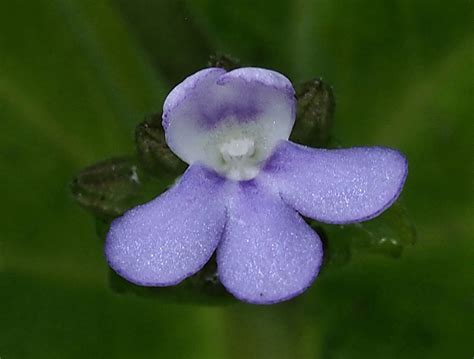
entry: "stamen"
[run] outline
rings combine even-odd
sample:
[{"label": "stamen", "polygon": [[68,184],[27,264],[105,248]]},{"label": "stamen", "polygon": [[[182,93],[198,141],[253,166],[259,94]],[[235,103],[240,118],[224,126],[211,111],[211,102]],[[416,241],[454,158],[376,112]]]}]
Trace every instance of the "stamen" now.
[{"label": "stamen", "polygon": [[228,162],[233,160],[251,157],[255,152],[255,144],[253,140],[248,138],[242,138],[238,139],[232,139],[228,142],[223,143],[220,147],[220,151],[225,161]]},{"label": "stamen", "polygon": [[254,178],[258,173],[257,161],[254,157],[256,151],[255,142],[252,138],[242,137],[244,138],[233,138],[221,144],[219,148],[224,164],[222,168],[228,178],[236,180],[248,180]]}]

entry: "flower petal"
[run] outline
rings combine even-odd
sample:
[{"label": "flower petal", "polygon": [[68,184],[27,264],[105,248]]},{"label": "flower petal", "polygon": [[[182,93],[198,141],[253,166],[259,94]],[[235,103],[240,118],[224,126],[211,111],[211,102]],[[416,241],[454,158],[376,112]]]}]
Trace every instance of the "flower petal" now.
[{"label": "flower petal", "polygon": [[260,84],[265,86],[272,87],[278,90],[286,91],[290,99],[294,96],[294,90],[292,85],[288,78],[275,71],[261,68],[251,67],[244,68],[239,68],[222,75],[218,80],[218,85],[225,85],[225,84],[240,80],[249,84]]},{"label": "flower petal", "polygon": [[258,147],[255,154],[265,160],[278,142],[289,137],[295,119],[295,100],[293,87],[288,79],[279,73],[270,70],[254,68],[242,68],[227,72],[221,69],[211,68],[199,72],[186,79],[171,92],[165,101],[163,119],[167,142],[172,151],[184,161],[190,164],[199,161],[217,170],[222,162],[222,157],[218,146],[230,139],[250,138]]},{"label": "flower petal", "polygon": [[113,222],[106,239],[105,251],[109,264],[119,275],[136,284],[148,286],[163,286],[176,284],[196,272],[209,260],[221,237],[225,224],[225,208],[220,191],[225,180],[198,165],[194,165],[187,170],[177,185],[147,204],[135,207]]},{"label": "flower petal", "polygon": [[170,92],[165,100],[163,108],[163,126],[166,131],[170,122],[170,118],[174,110],[179,106],[187,99],[189,95],[196,97],[200,96],[200,91],[206,91],[206,89],[214,84],[220,76],[226,73],[225,69],[212,67],[214,68],[207,68],[199,71],[188,77],[182,82],[179,84]]},{"label": "flower petal", "polygon": [[382,147],[365,147],[329,150],[325,149],[315,149],[285,141],[284,140],[277,148],[262,170],[262,181],[270,185],[282,196],[283,200],[303,215],[323,222],[340,224],[364,221],[373,218],[389,207],[398,197],[403,187],[407,174],[407,160],[399,151]]},{"label": "flower petal", "polygon": [[277,196],[267,192],[256,184],[255,181],[237,183],[235,192],[231,199],[228,209],[228,220],[222,242],[217,249],[217,258],[219,278],[228,291],[238,298],[248,302],[260,304],[269,304],[287,300],[301,293],[310,286],[317,274],[322,260],[322,245],[317,235],[294,210],[288,206]]}]

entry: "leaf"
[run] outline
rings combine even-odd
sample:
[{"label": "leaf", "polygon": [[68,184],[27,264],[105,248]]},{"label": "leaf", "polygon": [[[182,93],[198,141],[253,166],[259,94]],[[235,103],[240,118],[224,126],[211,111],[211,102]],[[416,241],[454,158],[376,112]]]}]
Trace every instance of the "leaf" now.
[{"label": "leaf", "polygon": [[[384,254],[387,249],[390,253],[396,252],[406,246],[413,245],[416,243],[416,232],[415,227],[410,219],[404,206],[398,201],[392,205],[389,209],[374,219],[366,222],[360,223],[354,226],[368,237],[368,247],[373,247],[375,251],[380,251]],[[364,241],[360,241],[361,248],[365,246]]]},{"label": "leaf", "polygon": [[[348,225],[331,225],[312,223],[316,228],[321,227],[327,237],[327,257],[329,263],[333,262],[340,265],[347,264],[350,255],[347,251],[351,252],[355,250],[372,252],[395,258],[400,257],[404,248],[416,243],[416,233],[414,225],[409,218],[403,205],[398,201],[387,210],[379,216],[369,221]],[[346,260],[338,259],[341,257]]]}]

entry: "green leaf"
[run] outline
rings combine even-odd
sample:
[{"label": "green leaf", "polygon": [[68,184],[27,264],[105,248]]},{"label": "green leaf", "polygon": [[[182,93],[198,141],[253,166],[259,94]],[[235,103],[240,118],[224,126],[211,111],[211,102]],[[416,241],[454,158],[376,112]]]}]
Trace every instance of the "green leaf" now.
[{"label": "green leaf", "polygon": [[386,211],[374,219],[364,222],[348,225],[331,225],[312,223],[315,228],[322,228],[327,238],[327,251],[326,256],[329,263],[338,265],[347,264],[350,257],[350,253],[354,250],[371,252],[395,258],[400,257],[404,248],[416,243],[416,233],[414,225],[407,214],[406,210],[400,202],[396,202]]},{"label": "green leaf", "polygon": [[358,241],[357,245],[363,248],[366,246],[371,250],[378,252],[396,255],[401,251],[403,247],[415,244],[417,238],[415,227],[408,215],[405,207],[398,201],[392,205],[389,209],[374,219],[369,221],[360,223],[354,226],[365,235],[366,241],[362,240]]}]

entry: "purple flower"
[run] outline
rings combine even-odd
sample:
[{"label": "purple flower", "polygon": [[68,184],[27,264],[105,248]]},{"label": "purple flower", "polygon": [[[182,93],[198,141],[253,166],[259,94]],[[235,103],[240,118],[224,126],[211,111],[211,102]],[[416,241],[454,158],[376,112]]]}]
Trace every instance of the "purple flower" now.
[{"label": "purple flower", "polygon": [[322,261],[323,249],[317,234],[306,224],[300,214],[326,223],[347,224],[371,219],[387,209],[400,195],[407,173],[407,160],[398,151],[381,147],[364,147],[332,150],[311,148],[288,141],[295,119],[295,92],[289,80],[278,72],[256,68],[242,68],[228,72],[219,68],[207,68],[189,77],[171,91],[164,103],[163,125],[168,145],[189,167],[176,185],[149,203],[133,208],[112,223],[106,241],[105,252],[110,265],[119,275],[134,283],[145,286],[172,286],[200,270],[217,250],[218,278],[235,297],[251,303],[268,304],[290,299],[308,288],[317,275]]}]

